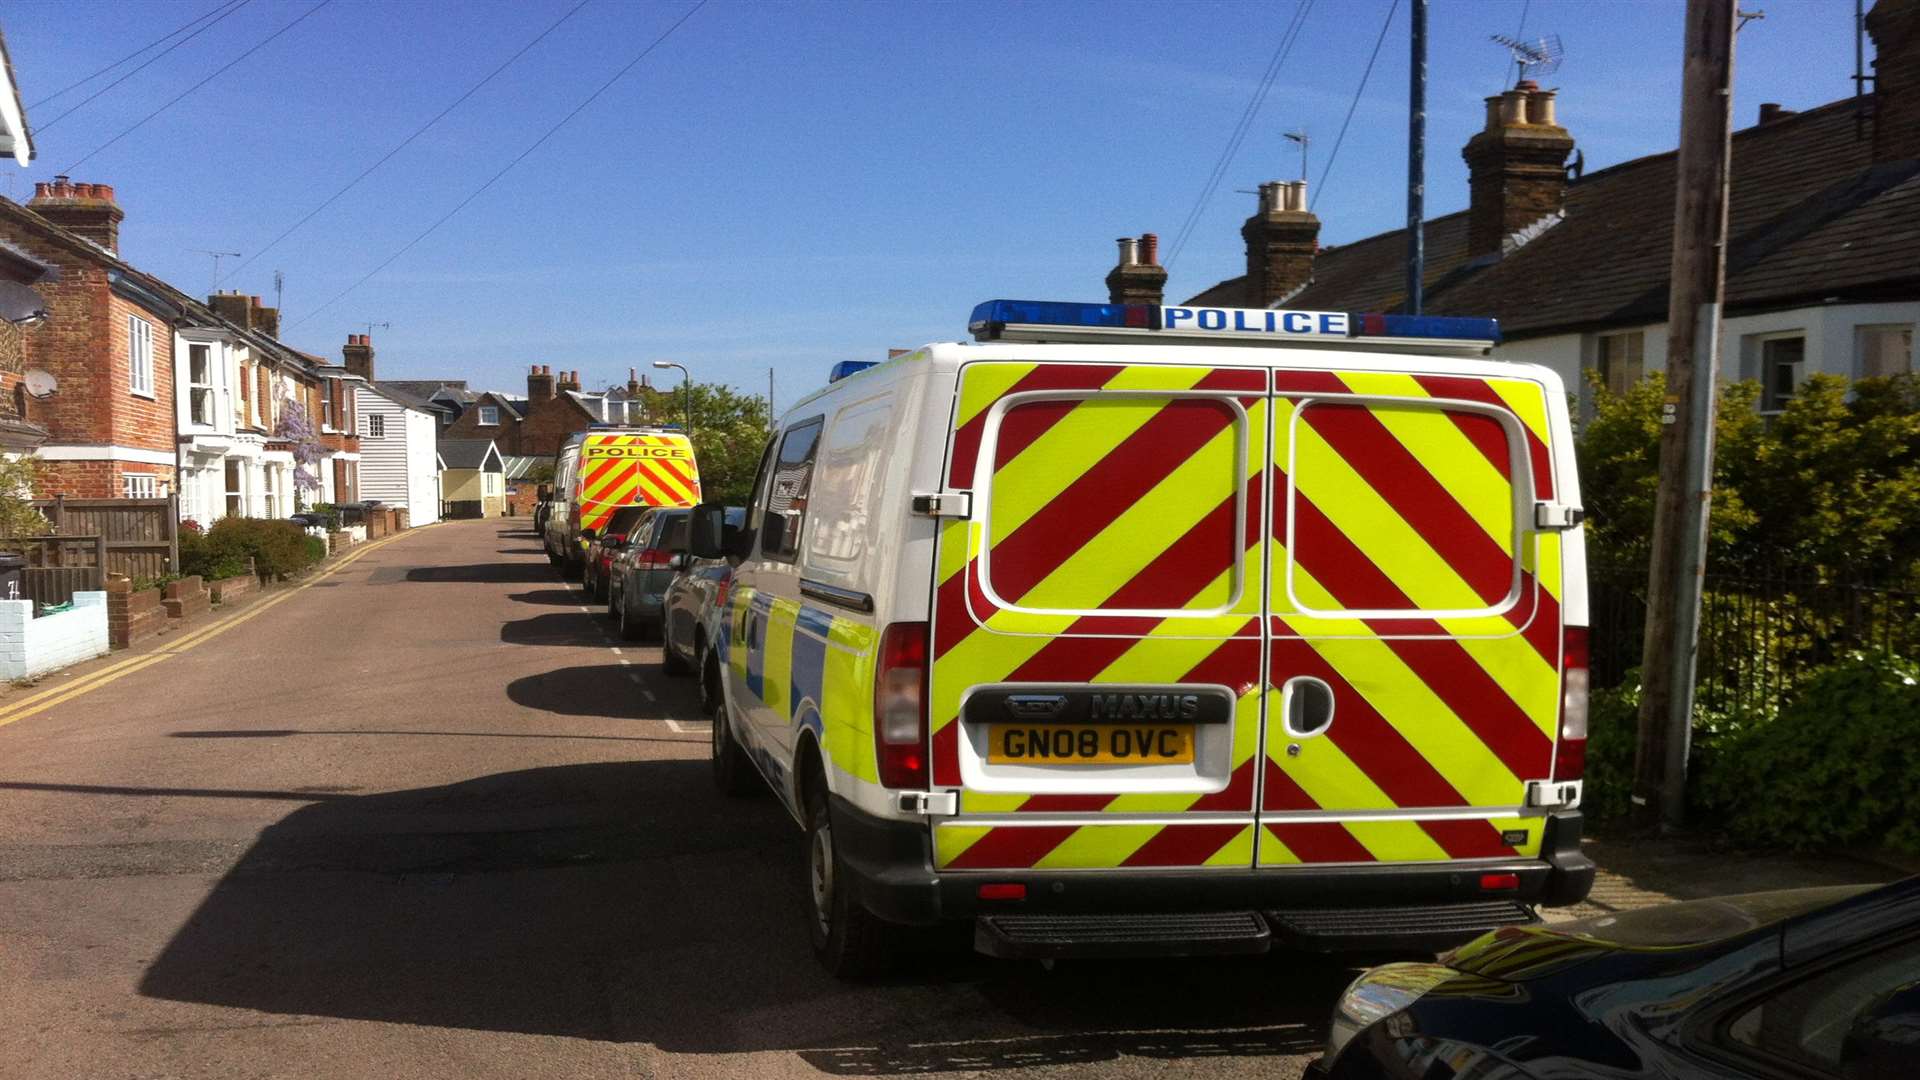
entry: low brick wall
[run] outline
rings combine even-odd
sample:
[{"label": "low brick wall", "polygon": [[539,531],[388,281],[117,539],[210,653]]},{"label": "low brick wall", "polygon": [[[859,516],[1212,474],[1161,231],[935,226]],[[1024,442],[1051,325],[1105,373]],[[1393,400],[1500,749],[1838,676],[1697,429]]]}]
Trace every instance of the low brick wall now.
[{"label": "low brick wall", "polygon": [[231,578],[213,581],[210,588],[212,602],[225,603],[239,596],[255,592],[259,587],[258,579],[250,573]]},{"label": "low brick wall", "polygon": [[157,588],[135,592],[126,578],[113,578],[108,581],[106,592],[109,640],[113,648],[123,649],[140,640],[158,633],[166,627],[167,612],[162,604],[162,591]]},{"label": "low brick wall", "polygon": [[109,651],[108,594],[100,591],[82,591],[74,593],[72,610],[34,618],[32,600],[0,600],[0,678],[11,679],[31,678],[104,654]]},{"label": "low brick wall", "polygon": [[162,604],[169,618],[179,620],[190,619],[209,612],[213,599],[199,576],[189,576],[170,583],[165,588]]}]

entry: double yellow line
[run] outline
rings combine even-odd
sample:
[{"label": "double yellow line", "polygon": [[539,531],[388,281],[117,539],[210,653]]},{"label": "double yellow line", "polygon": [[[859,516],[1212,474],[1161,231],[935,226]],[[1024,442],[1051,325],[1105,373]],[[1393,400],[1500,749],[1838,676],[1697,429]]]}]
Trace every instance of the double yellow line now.
[{"label": "double yellow line", "polygon": [[60,685],[0,706],[0,728],[36,714],[187,651],[260,615],[375,550],[411,534],[410,530],[362,546],[297,586],[256,604],[242,613],[183,634],[155,651],[134,656],[81,676],[78,680]]}]

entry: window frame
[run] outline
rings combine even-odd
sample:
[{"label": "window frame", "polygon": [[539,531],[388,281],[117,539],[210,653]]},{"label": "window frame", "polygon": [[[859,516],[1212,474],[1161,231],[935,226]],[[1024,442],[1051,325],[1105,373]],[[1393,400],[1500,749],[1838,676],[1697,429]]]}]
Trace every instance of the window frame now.
[{"label": "window frame", "polygon": [[[214,377],[214,352],[212,343],[189,342],[187,347],[188,357],[186,385],[188,389],[188,419],[195,427],[216,427],[217,403],[216,385]],[[203,378],[196,378],[196,360],[204,356]],[[200,415],[199,402],[206,401],[205,419]]]},{"label": "window frame", "polygon": [[156,398],[154,357],[154,325],[136,314],[128,313],[127,324],[129,352],[129,392],[134,395],[150,399]]},{"label": "window frame", "polygon": [[[133,499],[146,499],[159,498],[159,477],[152,474],[129,474],[122,475],[122,485],[123,497]],[[142,491],[136,491],[137,487]]]},{"label": "window frame", "polygon": [[365,415],[365,427],[367,438],[385,438],[385,415],[378,413],[370,413]]},{"label": "window frame", "polygon": [[[1645,374],[1645,353],[1646,331],[1634,330],[1595,333],[1594,366],[1600,377],[1602,385],[1614,396],[1624,396]],[[1617,386],[1613,365],[1621,360],[1629,362],[1632,368],[1632,378]],[[1609,344],[1614,342],[1625,343],[1627,356],[1611,357]]]},{"label": "window frame", "polygon": [[763,465],[765,489],[756,493],[761,511],[761,522],[765,525],[771,512],[772,479],[779,469],[781,453],[789,440],[804,429],[813,428],[813,441],[802,463],[807,470],[803,488],[789,497],[800,499],[799,519],[793,530],[795,539],[792,548],[771,548],[769,542],[774,534],[766,529],[756,530],[760,557],[767,561],[797,565],[806,542],[807,498],[810,493],[819,451],[825,435],[825,417],[824,412],[796,422],[784,429],[774,442],[777,447]]},{"label": "window frame", "polygon": [[[1757,406],[1759,414],[1767,416],[1778,415],[1788,407],[1804,377],[1804,367],[1808,361],[1807,348],[1808,334],[1803,328],[1756,335],[1752,339],[1755,351],[1755,362],[1761,393]],[[1768,353],[1769,348],[1786,341],[1799,341],[1800,357],[1795,363],[1803,369],[1794,382],[1794,390],[1781,399],[1776,399],[1771,379],[1772,369]]]},{"label": "window frame", "polygon": [[482,405],[477,407],[477,426],[483,426],[498,427],[500,422],[500,407],[495,405]]},{"label": "window frame", "polygon": [[1861,323],[1854,326],[1854,369],[1856,378],[1890,377],[1886,375],[1875,375],[1867,370],[1867,342],[1870,336],[1882,333],[1905,333],[1908,337],[1906,362],[1899,371],[1892,372],[1894,376],[1913,373],[1916,369],[1916,358],[1914,341],[1916,324],[1912,322],[1892,322],[1888,323]]}]

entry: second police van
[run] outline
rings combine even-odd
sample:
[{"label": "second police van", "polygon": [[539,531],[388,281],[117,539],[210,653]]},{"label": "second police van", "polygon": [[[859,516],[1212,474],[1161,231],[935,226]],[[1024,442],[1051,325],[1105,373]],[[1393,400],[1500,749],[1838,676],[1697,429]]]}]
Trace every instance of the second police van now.
[{"label": "second police van", "polygon": [[629,506],[689,507],[698,504],[701,494],[699,473],[691,441],[685,430],[671,427],[628,427],[599,426],[571,435],[555,454],[553,484],[540,531],[548,558],[570,578],[582,576],[585,542],[605,527],[616,511]]},{"label": "second police van", "polygon": [[1499,333],[1492,320],[1243,309],[992,301],[972,313],[973,343],[934,344],[879,364],[840,364],[829,386],[788,409],[760,467],[745,528],[725,526],[717,504],[695,510],[692,550],[736,566],[706,632],[715,778],[734,793],[766,781],[805,831],[815,951],[836,975],[863,975],[884,966],[895,927],[969,921],[981,952],[1020,958],[1440,947],[1584,898],[1594,871],[1579,849],[1586,715],[1586,587],[1573,447],[1563,384],[1549,369],[1485,358]]}]

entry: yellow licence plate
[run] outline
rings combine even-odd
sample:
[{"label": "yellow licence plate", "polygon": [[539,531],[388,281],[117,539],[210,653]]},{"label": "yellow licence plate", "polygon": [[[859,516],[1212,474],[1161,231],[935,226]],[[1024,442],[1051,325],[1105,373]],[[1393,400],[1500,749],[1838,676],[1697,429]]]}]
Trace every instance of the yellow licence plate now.
[{"label": "yellow licence plate", "polygon": [[1106,764],[1183,764],[1194,762],[1194,724],[1149,725],[1127,724],[1093,725],[1043,725],[989,724],[988,763],[999,764],[1095,765]]}]

